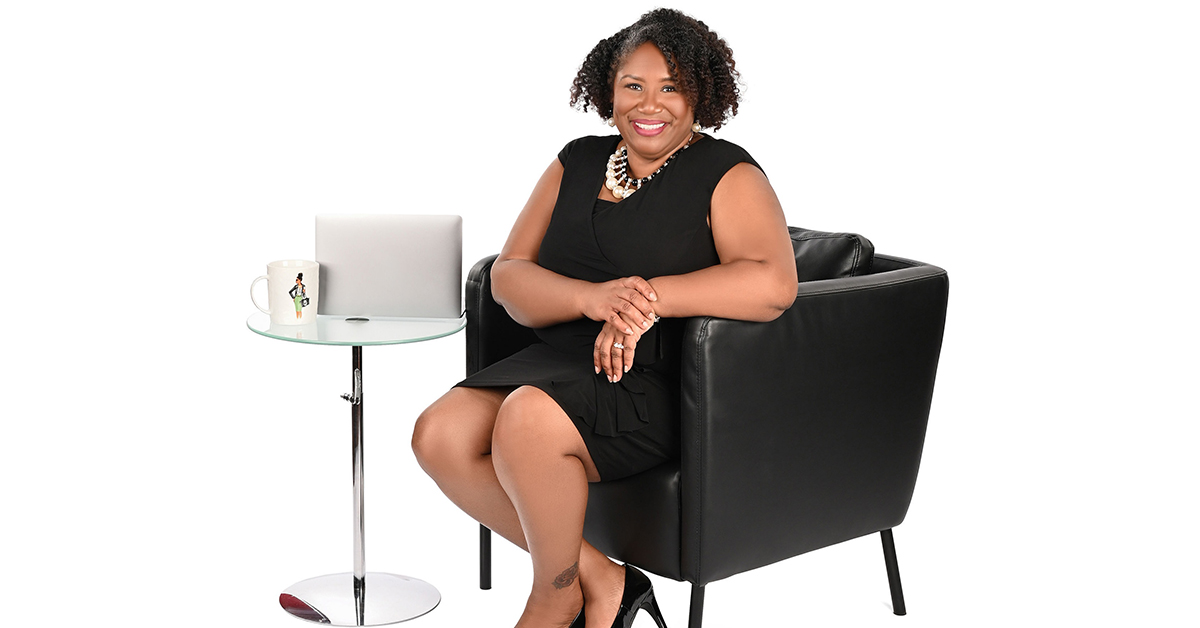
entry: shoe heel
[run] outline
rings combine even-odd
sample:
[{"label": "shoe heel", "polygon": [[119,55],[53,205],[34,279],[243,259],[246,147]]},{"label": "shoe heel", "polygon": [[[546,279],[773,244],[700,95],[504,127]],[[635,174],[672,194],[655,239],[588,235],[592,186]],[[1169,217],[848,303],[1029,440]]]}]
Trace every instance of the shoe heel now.
[{"label": "shoe heel", "polygon": [[667,628],[666,623],[652,591],[651,593],[640,607],[647,611],[654,620],[658,627],[659,628]]}]

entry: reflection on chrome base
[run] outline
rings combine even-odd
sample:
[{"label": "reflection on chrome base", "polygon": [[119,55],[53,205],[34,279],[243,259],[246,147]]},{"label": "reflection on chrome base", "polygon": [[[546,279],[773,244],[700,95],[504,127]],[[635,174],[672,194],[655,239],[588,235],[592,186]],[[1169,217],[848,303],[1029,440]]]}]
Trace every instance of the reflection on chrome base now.
[{"label": "reflection on chrome base", "polygon": [[440,603],[440,594],[435,587],[421,580],[387,573],[369,572],[360,581],[351,573],[334,574],[313,578],[296,583],[281,593],[279,600],[283,609],[296,617],[317,623],[335,626],[374,626],[406,621],[428,613]]}]

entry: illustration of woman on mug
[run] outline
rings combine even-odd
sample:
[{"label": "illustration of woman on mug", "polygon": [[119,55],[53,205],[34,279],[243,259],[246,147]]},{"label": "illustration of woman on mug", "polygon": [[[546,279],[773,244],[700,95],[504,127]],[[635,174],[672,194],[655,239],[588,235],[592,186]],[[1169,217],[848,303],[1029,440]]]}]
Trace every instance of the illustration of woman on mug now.
[{"label": "illustration of woman on mug", "polygon": [[306,303],[305,287],[303,283],[303,273],[298,273],[294,286],[290,289],[288,294],[293,298],[295,309],[296,318],[299,319],[302,317],[302,308]]}]

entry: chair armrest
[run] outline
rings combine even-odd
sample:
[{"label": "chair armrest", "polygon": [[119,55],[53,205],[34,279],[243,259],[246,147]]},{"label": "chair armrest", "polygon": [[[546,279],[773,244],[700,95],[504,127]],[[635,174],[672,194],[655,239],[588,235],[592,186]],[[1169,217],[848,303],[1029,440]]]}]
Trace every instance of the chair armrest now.
[{"label": "chair armrest", "polygon": [[801,283],[795,304],[774,321],[762,323],[696,317],[686,325],[682,362],[682,455],[681,459],[683,575],[699,585],[815,549],[898,525],[904,518],[915,486],[944,328],[949,280],[944,269],[889,257],[893,270],[865,276]]},{"label": "chair armrest", "polygon": [[468,376],[491,364],[511,355],[537,341],[537,337],[532,330],[513,321],[505,309],[492,298],[490,271],[497,255],[492,255],[481,260],[469,271],[465,287],[467,324],[466,331],[466,363]]}]

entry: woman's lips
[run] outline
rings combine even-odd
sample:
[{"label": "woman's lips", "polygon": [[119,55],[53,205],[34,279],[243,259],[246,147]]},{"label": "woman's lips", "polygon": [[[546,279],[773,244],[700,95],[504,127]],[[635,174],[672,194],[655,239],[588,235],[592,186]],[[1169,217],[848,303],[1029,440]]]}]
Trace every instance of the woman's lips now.
[{"label": "woman's lips", "polygon": [[632,124],[634,131],[640,135],[645,136],[654,136],[660,134],[666,128],[666,122],[657,120],[633,120]]}]

